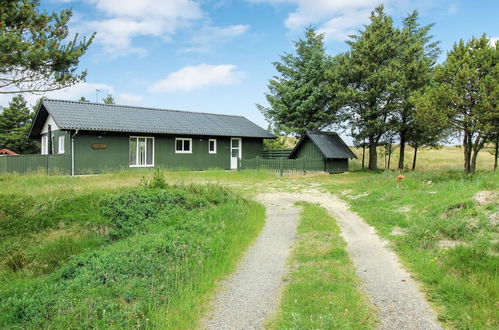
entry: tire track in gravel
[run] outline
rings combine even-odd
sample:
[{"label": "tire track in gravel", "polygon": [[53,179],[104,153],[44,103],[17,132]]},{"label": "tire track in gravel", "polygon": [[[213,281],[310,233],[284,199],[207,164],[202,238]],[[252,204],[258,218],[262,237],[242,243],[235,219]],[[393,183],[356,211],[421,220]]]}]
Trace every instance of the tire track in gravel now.
[{"label": "tire track in gravel", "polygon": [[203,323],[206,329],[261,329],[278,304],[282,286],[282,279],[286,272],[286,260],[290,253],[292,243],[296,233],[300,209],[294,205],[297,200],[320,204],[335,218],[341,229],[341,234],[347,244],[347,250],[356,268],[357,273],[370,300],[377,308],[381,329],[442,329],[437,320],[436,314],[425,299],[416,282],[401,265],[395,253],[387,247],[388,242],[380,238],[374,229],[361,218],[349,209],[348,205],[333,195],[313,190],[309,190],[301,193],[273,192],[258,195],[258,200],[264,204],[267,210],[267,220],[262,232],[253,246],[248,250],[235,273],[222,283],[222,289],[213,302],[213,311]]}]

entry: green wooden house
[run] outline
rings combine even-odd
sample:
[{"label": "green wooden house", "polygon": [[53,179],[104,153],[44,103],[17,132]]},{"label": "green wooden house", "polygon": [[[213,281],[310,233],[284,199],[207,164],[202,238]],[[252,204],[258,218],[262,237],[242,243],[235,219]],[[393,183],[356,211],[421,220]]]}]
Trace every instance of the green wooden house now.
[{"label": "green wooden house", "polygon": [[99,173],[127,168],[158,167],[170,169],[177,168],[201,170],[214,168],[225,169],[236,169],[240,158],[253,158],[262,153],[264,139],[272,139],[276,137],[246,118],[239,116],[117,105],[108,105],[97,103],[56,100],[43,100],[38,109],[28,137],[41,140],[41,155],[68,155],[72,174]]},{"label": "green wooden house", "polygon": [[338,134],[332,132],[314,131],[308,131],[298,142],[294,149],[293,149],[287,158],[294,159],[298,159],[302,158],[311,159],[322,159],[324,171],[330,173],[339,173],[348,171],[349,167],[348,165],[349,159],[356,159],[357,157],[339,136]]}]

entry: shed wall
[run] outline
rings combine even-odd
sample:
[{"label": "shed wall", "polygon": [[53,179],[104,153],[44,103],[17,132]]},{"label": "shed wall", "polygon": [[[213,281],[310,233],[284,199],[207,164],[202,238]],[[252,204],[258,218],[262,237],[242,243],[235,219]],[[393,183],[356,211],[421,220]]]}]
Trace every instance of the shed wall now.
[{"label": "shed wall", "polygon": [[321,151],[311,140],[307,138],[303,143],[300,149],[297,153],[297,158],[318,159],[323,159],[324,163],[324,171],[329,173],[333,173],[348,172],[348,159],[325,159]]},{"label": "shed wall", "polygon": [[321,151],[320,150],[310,139],[306,138],[297,154],[296,158],[303,158],[305,157],[309,159],[323,159],[324,157]]},{"label": "shed wall", "polygon": [[336,173],[347,172],[348,170],[348,159],[327,159],[326,162],[326,172],[332,173]]}]

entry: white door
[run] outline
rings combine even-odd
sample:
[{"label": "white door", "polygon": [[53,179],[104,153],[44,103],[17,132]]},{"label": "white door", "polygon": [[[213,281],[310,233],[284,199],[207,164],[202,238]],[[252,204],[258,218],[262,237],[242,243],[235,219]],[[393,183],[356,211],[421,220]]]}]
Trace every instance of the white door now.
[{"label": "white door", "polygon": [[231,169],[237,169],[238,159],[242,158],[242,153],[241,138],[231,138]]}]

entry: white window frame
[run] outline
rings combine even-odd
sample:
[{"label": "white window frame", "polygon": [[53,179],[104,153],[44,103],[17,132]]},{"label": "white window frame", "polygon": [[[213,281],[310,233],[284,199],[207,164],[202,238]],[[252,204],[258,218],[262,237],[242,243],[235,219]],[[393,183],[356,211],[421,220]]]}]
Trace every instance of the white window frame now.
[{"label": "white window frame", "polygon": [[63,135],[58,137],[58,154],[64,154],[65,152],[65,136]]},{"label": "white window frame", "polygon": [[[155,138],[150,136],[130,136],[129,139],[129,156],[128,160],[129,164],[129,167],[154,167],[155,165]],[[138,139],[140,138],[145,138],[146,140],[144,152],[145,152],[146,162],[147,164],[147,139],[152,139],[152,150],[153,148],[152,157],[152,164],[148,165],[148,164],[141,165],[137,164],[139,163],[139,146]],[[136,165],[130,164],[130,145],[131,139],[137,139],[136,146]]]},{"label": "white window frame", "polygon": [[[175,144],[174,146],[176,155],[177,154],[192,154],[193,145],[192,144],[192,138],[175,138]],[[177,141],[182,141],[182,149],[184,149],[184,145],[183,141],[187,141],[185,140],[189,141],[190,150],[187,151],[183,150],[177,150]]]},{"label": "white window frame", "polygon": [[47,155],[48,153],[48,135],[42,135],[41,140],[41,154],[43,155]]},{"label": "white window frame", "polygon": [[[217,139],[209,139],[208,142],[208,150],[209,154],[217,154]],[[214,151],[210,150],[210,143],[213,142],[214,142]]]}]

